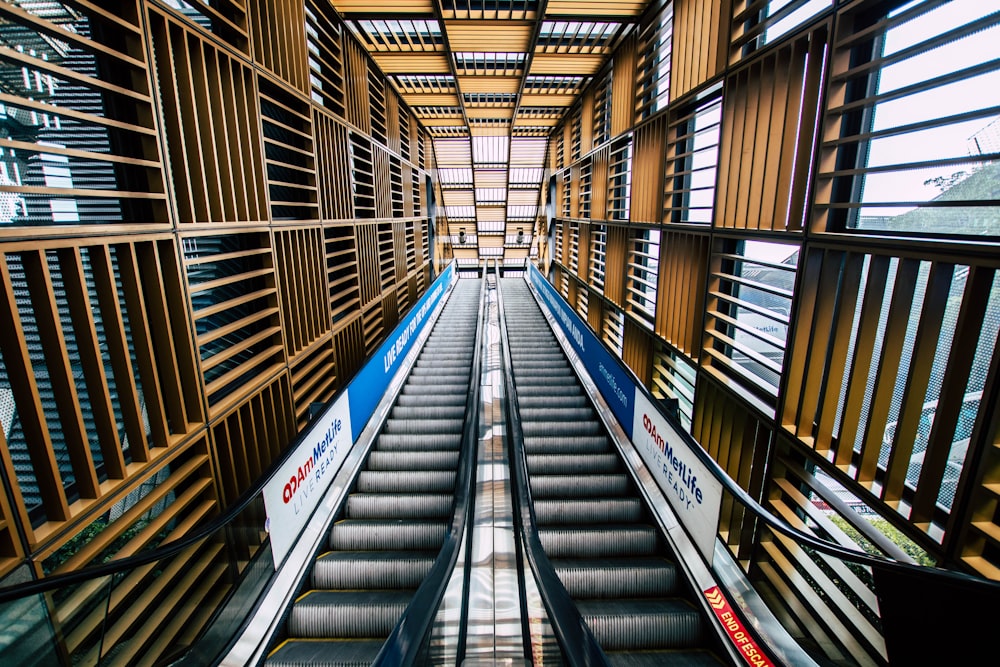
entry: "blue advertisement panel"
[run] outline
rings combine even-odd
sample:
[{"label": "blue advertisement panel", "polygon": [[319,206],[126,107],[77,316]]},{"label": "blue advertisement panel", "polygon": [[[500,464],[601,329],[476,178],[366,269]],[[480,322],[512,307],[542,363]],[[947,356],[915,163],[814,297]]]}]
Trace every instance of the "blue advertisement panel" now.
[{"label": "blue advertisement panel", "polygon": [[554,289],[534,265],[529,262],[528,278],[553,314],[603,396],[614,412],[621,425],[631,440],[634,416],[635,383],[621,367],[619,361],[612,356],[586,325]]},{"label": "blue advertisement panel", "polygon": [[350,398],[350,421],[352,429],[352,440],[357,440],[405,356],[410,351],[427,315],[432,312],[455,277],[453,262],[439,276],[428,291],[415,305],[393,331],[371,359],[349,384]]}]

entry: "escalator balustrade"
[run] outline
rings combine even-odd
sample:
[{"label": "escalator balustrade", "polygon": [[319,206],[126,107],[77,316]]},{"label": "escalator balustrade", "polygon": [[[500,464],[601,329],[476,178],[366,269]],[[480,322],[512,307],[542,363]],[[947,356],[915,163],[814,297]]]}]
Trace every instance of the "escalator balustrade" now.
[{"label": "escalator balustrade", "polygon": [[370,665],[437,557],[452,515],[455,485],[478,319],[480,281],[459,280],[445,306],[400,393],[328,538],[328,551],[316,558],[306,590],[294,603],[286,623],[285,639],[265,662],[270,667],[289,667],[306,664],[329,665]]}]

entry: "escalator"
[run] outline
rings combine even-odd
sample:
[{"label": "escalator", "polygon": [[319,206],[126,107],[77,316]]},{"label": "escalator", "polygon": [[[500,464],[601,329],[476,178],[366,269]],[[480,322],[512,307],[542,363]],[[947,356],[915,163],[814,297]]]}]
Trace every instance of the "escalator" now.
[{"label": "escalator", "polygon": [[317,557],[304,590],[292,606],[285,625],[285,638],[266,660],[267,666],[371,664],[435,561],[452,517],[456,480],[480,306],[480,280],[459,280],[407,379],[328,537],[328,550]]},{"label": "escalator", "polygon": [[611,663],[620,665],[669,664],[696,666],[721,664],[708,619],[694,602],[694,596],[583,389],[523,279],[502,280],[503,302],[532,498],[539,539],[558,576]]}]

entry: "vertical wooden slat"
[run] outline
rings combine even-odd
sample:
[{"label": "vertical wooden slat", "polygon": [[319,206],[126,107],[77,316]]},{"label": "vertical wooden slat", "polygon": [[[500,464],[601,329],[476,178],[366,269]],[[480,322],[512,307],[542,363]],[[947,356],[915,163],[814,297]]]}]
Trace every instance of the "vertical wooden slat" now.
[{"label": "vertical wooden slat", "polygon": [[100,496],[99,485],[89,445],[89,440],[83,420],[79,399],[53,288],[53,282],[47,257],[44,251],[25,252],[21,255],[31,303],[59,418],[59,428],[64,438],[79,493],[84,498],[91,499]]},{"label": "vertical wooden slat", "polygon": [[79,248],[64,248],[56,251],[62,275],[67,301],[96,430],[96,434],[107,476],[112,479],[123,479],[125,475],[125,464],[120,445],[120,440],[100,349],[101,345],[92,314],[92,307]]},{"label": "vertical wooden slat", "polygon": [[[28,453],[47,517],[51,520],[64,521],[70,517],[69,508],[51,443],[49,431],[35,381],[35,374],[22,328],[8,263],[10,257],[5,255],[0,263],[0,339],[6,371],[11,383],[11,391],[18,409],[21,426],[25,433]],[[30,527],[30,523],[24,523],[24,527]]]}]

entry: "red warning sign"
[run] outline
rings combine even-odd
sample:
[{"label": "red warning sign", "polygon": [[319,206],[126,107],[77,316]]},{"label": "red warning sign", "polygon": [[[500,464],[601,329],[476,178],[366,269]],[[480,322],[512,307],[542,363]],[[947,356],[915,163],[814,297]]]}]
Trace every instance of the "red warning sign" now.
[{"label": "red warning sign", "polygon": [[754,639],[746,630],[717,585],[703,592],[715,614],[719,618],[729,637],[748,665],[755,667],[774,667],[775,663],[765,655]]}]

